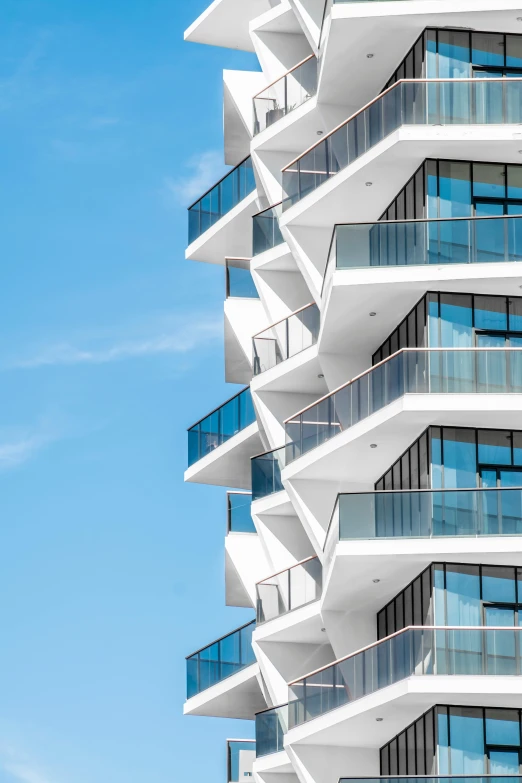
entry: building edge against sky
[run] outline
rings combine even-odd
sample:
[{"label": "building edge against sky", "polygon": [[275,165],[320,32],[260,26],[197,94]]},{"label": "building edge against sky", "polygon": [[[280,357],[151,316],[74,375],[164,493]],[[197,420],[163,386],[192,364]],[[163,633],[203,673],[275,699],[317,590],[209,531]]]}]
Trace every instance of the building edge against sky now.
[{"label": "building edge against sky", "polygon": [[252,720],[256,739],[229,739],[226,748],[228,783],[336,783],[343,780],[419,777],[521,780],[522,743],[522,3],[517,0],[214,0],[184,34],[188,41],[255,52],[262,70],[223,72],[225,161],[231,170],[189,208],[187,260],[223,266],[225,380],[241,387],[189,428],[186,481],[223,486],[223,505],[215,513],[228,517],[224,549],[226,605],[251,608],[253,619],[188,656],[186,715]]}]

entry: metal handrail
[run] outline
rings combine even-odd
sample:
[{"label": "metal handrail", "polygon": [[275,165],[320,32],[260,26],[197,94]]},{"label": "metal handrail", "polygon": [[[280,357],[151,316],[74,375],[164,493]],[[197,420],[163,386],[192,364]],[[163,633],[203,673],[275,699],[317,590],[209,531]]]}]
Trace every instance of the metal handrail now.
[{"label": "metal handrail", "polygon": [[308,61],[315,57],[315,53],[312,53],[290,69],[285,73],[263,88],[260,92],[253,96],[253,100],[257,99],[264,92],[268,89],[276,84],[280,81],[285,78],[295,70]]},{"label": "metal handrail", "polygon": [[266,456],[270,454],[274,453],[277,451],[283,450],[285,449],[285,445],[282,446],[265,452],[264,452],[254,455],[250,458],[252,460],[262,456]]},{"label": "metal handrail", "polygon": [[432,352],[462,352],[466,351],[481,352],[522,352],[522,348],[498,347],[485,348],[481,347],[453,347],[449,348],[429,347],[410,347],[400,349],[353,378],[297,412],[283,421],[283,425],[291,422],[296,418],[317,405],[353,383],[371,372],[378,367],[384,364],[401,353],[412,352],[421,352],[425,353]]},{"label": "metal handrail", "polygon": [[307,304],[299,308],[285,317],[265,328],[258,333],[253,335],[252,339],[260,338],[263,333],[268,331],[278,325],[287,321],[292,317],[298,314],[308,308],[316,305],[315,301]]},{"label": "metal handrail", "polygon": [[236,393],[219,405],[206,414],[197,421],[194,424],[187,428],[187,432],[191,430],[203,421],[214,413],[218,411],[223,407],[250,388],[249,386],[245,386],[243,389]]},{"label": "metal handrail", "polygon": [[312,560],[318,559],[318,555],[313,555],[289,567],[275,573],[263,579],[256,583],[256,586],[261,584],[266,581],[287,572],[291,571],[291,570],[300,566]]},{"label": "metal handrail", "polygon": [[253,624],[256,625],[256,620],[254,619],[231,631],[227,633],[215,640],[207,644],[190,654],[185,657],[186,660],[188,660],[194,656],[205,650],[209,647],[222,641],[232,635],[239,632],[245,628]]},{"label": "metal handrail", "polygon": [[[407,83],[419,84],[424,83],[428,84],[433,83],[443,83],[447,82],[454,83],[462,82],[477,83],[505,82],[509,81],[504,77],[500,78],[484,79],[459,78],[451,79],[436,78],[432,79],[400,79],[392,85],[384,90],[360,109],[355,112],[348,118],[340,123],[329,132],[311,145],[303,152],[297,156],[289,163],[284,166],[281,170],[283,172],[287,170],[312,150],[318,146],[342,127],[346,125],[357,116],[369,108],[384,96],[400,84]],[[522,78],[509,79],[510,83],[522,82]]]},{"label": "metal handrail", "polygon": [[427,626],[429,625],[420,626],[412,625],[414,626],[408,626],[385,637],[361,648],[349,654],[311,672],[288,683],[288,687],[295,685],[310,677],[328,669],[376,646],[410,630],[457,631],[463,631],[467,630],[476,631],[482,630],[491,631],[507,630],[522,631],[522,627],[514,626]]},{"label": "metal handrail", "polygon": [[282,199],[281,201],[275,203],[269,206],[257,213],[256,213],[252,216],[253,218],[257,217],[274,208],[283,204],[283,203]]},{"label": "metal handrail", "polygon": [[334,233],[337,228],[345,226],[379,225],[383,224],[388,225],[393,224],[424,223],[463,221],[472,221],[493,220],[517,218],[522,217],[522,214],[490,215],[481,216],[477,215],[471,215],[467,217],[451,217],[421,218],[405,219],[368,221],[348,223],[338,223],[334,224]]}]

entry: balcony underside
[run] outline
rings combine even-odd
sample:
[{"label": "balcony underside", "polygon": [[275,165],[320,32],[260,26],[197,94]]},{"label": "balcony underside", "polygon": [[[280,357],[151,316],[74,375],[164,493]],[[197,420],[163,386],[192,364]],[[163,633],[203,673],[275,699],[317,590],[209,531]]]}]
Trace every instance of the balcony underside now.
[{"label": "balcony underside", "polygon": [[[429,26],[471,28],[479,30],[520,33],[520,23],[516,18],[521,6],[517,0],[496,0],[495,4],[481,0],[406,0],[395,2],[357,2],[334,5],[329,33],[324,49],[319,88],[319,101],[329,103],[339,102],[339,97],[349,96],[351,102],[360,108],[376,96],[424,29]],[[373,58],[366,58],[368,53],[374,54]]]},{"label": "balcony underside", "polygon": [[[340,354],[349,349],[347,373],[355,375],[371,365],[371,356],[427,291],[441,291],[486,294],[495,294],[519,296],[522,279],[522,263],[517,262],[395,266],[337,270],[327,280],[319,345],[320,353]],[[357,341],[347,341],[345,337],[357,330]],[[393,297],[393,308],[389,307],[391,293]],[[369,312],[376,312],[376,317],[370,317]]]},{"label": "balcony underside", "polygon": [[270,9],[270,0],[215,0],[208,7],[190,26],[185,32],[184,39],[188,41],[246,51],[255,51],[249,33],[250,22]]},{"label": "balcony underside", "polygon": [[325,633],[321,630],[324,625],[321,616],[320,601],[317,600],[257,626],[252,638],[254,642],[282,642],[312,644],[326,644]]},{"label": "balcony underside", "polygon": [[266,704],[259,685],[259,664],[253,664],[236,673],[187,700],[184,705],[184,714],[213,717],[220,717],[253,720],[256,712],[265,708]]},{"label": "balcony underside", "polygon": [[262,777],[265,772],[270,776],[262,780],[275,780],[271,775],[278,774],[285,774],[294,773],[294,769],[288,756],[286,749],[282,751],[257,758],[254,763],[253,771]]},{"label": "balcony underside", "polygon": [[[323,274],[333,225],[338,223],[371,222],[376,221],[426,158],[438,158],[483,161],[500,161],[520,164],[520,150],[522,146],[521,125],[405,125],[390,134],[339,172],[285,211],[279,223],[294,233],[294,227],[306,227],[306,232],[295,231],[297,241],[306,255],[314,259],[320,273]],[[317,259],[318,241],[312,227],[325,229],[322,258]]]},{"label": "balcony underside", "polygon": [[[380,748],[435,704],[519,707],[522,694],[522,677],[477,675],[415,675],[327,713],[290,730],[285,737],[285,746],[310,745],[331,745],[358,748]],[[377,717],[384,719],[376,722]]]},{"label": "balcony underside", "polygon": [[252,240],[252,216],[258,212],[257,199],[257,194],[254,190],[214,224],[205,231],[187,247],[185,254],[187,260],[197,261],[225,265],[225,257],[234,258],[249,258],[251,254]]},{"label": "balcony underside", "polygon": [[250,458],[263,450],[258,424],[255,422],[231,437],[230,439],[210,453],[196,462],[186,470],[184,479],[188,482],[230,487],[238,489],[250,489],[251,483],[251,477]]},{"label": "balcony underside", "polygon": [[284,392],[291,393],[297,390],[301,393],[309,393],[314,394],[318,397],[327,392],[324,380],[317,377],[322,373],[317,346],[314,345],[281,362],[277,365],[261,373],[253,378],[251,384],[252,393],[273,392]]},{"label": "balcony underside", "polygon": [[[375,482],[430,424],[435,425],[481,427],[487,420],[487,427],[496,429],[522,428],[522,394],[422,394],[407,394],[300,457],[285,467],[282,472],[282,479],[292,484],[296,480],[296,489],[301,479],[323,480],[331,486],[333,495],[330,510],[334,507],[335,496],[345,482],[357,480],[362,490],[372,489]],[[370,444],[377,444],[377,448],[370,449]]]},{"label": "balcony underside", "polygon": [[[322,600],[322,611],[343,611],[356,607],[357,612],[362,611],[375,614],[393,598],[426,567],[433,562],[480,563],[494,565],[522,565],[522,536],[489,536],[467,537],[448,536],[435,538],[409,538],[339,541],[335,546],[335,554],[328,572]],[[380,579],[379,583],[374,583],[373,579]]]}]

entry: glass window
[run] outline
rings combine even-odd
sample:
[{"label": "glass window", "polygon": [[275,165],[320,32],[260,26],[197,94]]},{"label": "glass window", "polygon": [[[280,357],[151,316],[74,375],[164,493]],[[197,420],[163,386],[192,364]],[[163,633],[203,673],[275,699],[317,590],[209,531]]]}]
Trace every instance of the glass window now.
[{"label": "glass window", "polygon": [[[419,489],[419,461],[418,444],[417,442],[412,445],[410,452],[410,489]],[[521,461],[522,459],[522,444],[521,446]]]},{"label": "glass window", "polygon": [[419,577],[412,582],[413,600],[413,625],[422,625],[422,583]]},{"label": "glass window", "polygon": [[431,293],[426,297],[427,301],[428,327],[428,343],[430,347],[441,347],[440,342],[440,323],[439,300],[438,294]]},{"label": "glass window", "polygon": [[478,430],[478,458],[479,464],[492,465],[511,465],[511,433],[508,431],[486,430]]},{"label": "glass window", "polygon": [[398,775],[407,775],[407,763],[406,740],[406,735],[403,731],[398,738]]},{"label": "glass window", "polygon": [[522,465],[522,432],[517,432],[517,431],[513,433],[513,459],[514,465]]},{"label": "glass window", "polygon": [[439,775],[449,775],[450,771],[449,760],[449,740],[448,717],[448,711],[446,707],[439,707],[436,714],[437,726],[437,736],[438,746],[437,750],[438,772]]},{"label": "glass window", "polygon": [[392,601],[387,607],[387,635],[390,635],[396,631],[395,623],[395,619],[394,602]]},{"label": "glass window", "polygon": [[[513,199],[522,199],[522,166],[518,165],[507,165],[507,197]],[[522,36],[521,41],[522,43]]]},{"label": "glass window", "polygon": [[[438,30],[438,77],[443,79],[464,78],[469,77],[471,73],[470,60],[469,33],[461,31],[442,30]],[[430,74],[430,78],[434,78]]]},{"label": "glass window", "polygon": [[438,489],[443,487],[442,449],[441,429],[437,427],[432,427],[430,430],[431,466],[431,489]]},{"label": "glass window", "polygon": [[515,746],[520,746],[520,733],[519,716],[517,710],[503,709],[486,709],[485,713],[486,725],[486,742],[488,745]]},{"label": "glass window", "polygon": [[473,197],[504,198],[505,196],[506,185],[505,168],[504,164],[491,164],[473,163]]},{"label": "glass window", "polygon": [[506,67],[522,67],[522,36],[518,35],[506,35]]},{"label": "glass window", "polygon": [[431,572],[431,566],[422,573],[422,600],[423,604],[422,611],[422,618],[423,616],[422,625],[433,625],[431,597],[431,587],[432,583]]},{"label": "glass window", "polygon": [[425,716],[425,739],[426,775],[431,775],[436,774],[435,741],[434,710],[430,710]]},{"label": "glass window", "polygon": [[402,489],[405,490],[410,490],[410,480],[409,457],[409,452],[406,453],[401,459]]},{"label": "glass window", "polygon": [[515,569],[509,567],[483,566],[482,573],[482,593],[483,601],[498,603],[515,603],[516,599]]},{"label": "glass window", "polygon": [[[422,219],[425,217],[424,210],[424,165],[415,173],[415,219]],[[418,79],[422,77],[414,77]]]},{"label": "glass window", "polygon": [[450,707],[450,735],[451,739],[450,754],[451,775],[466,775],[481,774],[485,773],[484,764],[484,735],[482,711],[480,708],[466,708]]},{"label": "glass window", "polygon": [[[439,164],[439,217],[443,218],[460,217],[467,217],[471,215],[471,197],[470,164],[466,162],[446,161],[441,160]],[[429,217],[435,217],[438,215],[430,213]]]},{"label": "glass window", "polygon": [[504,63],[504,37],[502,34],[492,33],[474,32],[472,35],[472,61],[474,65],[493,66],[503,67]]},{"label": "glass window", "polygon": [[417,340],[416,317],[416,308],[408,316],[407,320],[408,340],[408,347],[417,347]]},{"label": "glass window", "polygon": [[416,753],[417,775],[425,775],[425,752],[424,729],[423,720],[418,720],[415,725],[416,743]]},{"label": "glass window", "polygon": [[414,724],[407,729],[407,743],[408,765],[408,769],[407,774],[411,776],[417,774],[416,765],[416,757],[415,734],[415,729]]},{"label": "glass window", "polygon": [[517,297],[509,299],[509,331],[522,331],[522,298]]},{"label": "glass window", "polygon": [[481,626],[481,611],[480,588],[479,567],[470,565],[448,564],[446,568],[446,590],[447,612],[447,625],[452,626],[459,626],[463,625],[474,626]]},{"label": "glass window", "polygon": [[397,739],[394,739],[389,745],[389,775],[398,775],[397,752]]},{"label": "glass window", "polygon": [[446,621],[445,600],[445,583],[444,566],[441,564],[435,564],[433,568],[434,577],[433,578],[433,583],[434,625],[442,626],[447,625]]},{"label": "glass window", "polygon": [[404,621],[405,627],[413,626],[413,596],[412,585],[409,585],[404,592]]},{"label": "glass window", "polygon": [[437,161],[433,160],[427,160],[427,218],[437,218],[439,215],[438,192],[438,170]]},{"label": "glass window", "polygon": [[494,750],[490,750],[489,755],[489,773],[495,775],[518,775],[520,767],[519,755],[519,751]]},{"label": "glass window", "polygon": [[380,753],[381,763],[381,776],[385,776],[389,775],[389,746],[387,745],[381,749]]},{"label": "glass window", "polygon": [[418,441],[419,451],[419,489],[427,489],[429,486],[429,476],[428,453],[428,436],[425,432]]},{"label": "glass window", "polygon": [[386,629],[386,610],[381,610],[378,614],[377,618],[378,628],[378,636],[379,640],[384,638],[387,636]]},{"label": "glass window", "polygon": [[444,488],[466,488],[477,487],[477,476],[475,430],[452,428],[444,427],[443,433]]},{"label": "glass window", "polygon": [[473,331],[472,326],[472,299],[471,295],[459,294],[440,294],[440,330],[441,338],[440,347],[472,347],[473,342],[472,335]]},{"label": "glass window", "polygon": [[[403,596],[402,592],[395,600],[395,629],[398,631],[405,627],[404,622],[404,615]],[[406,774],[406,772],[403,773]]]},{"label": "glass window", "polygon": [[474,308],[475,328],[483,330],[501,330],[506,331],[508,327],[507,320],[507,300],[499,296],[475,296],[474,301]]}]

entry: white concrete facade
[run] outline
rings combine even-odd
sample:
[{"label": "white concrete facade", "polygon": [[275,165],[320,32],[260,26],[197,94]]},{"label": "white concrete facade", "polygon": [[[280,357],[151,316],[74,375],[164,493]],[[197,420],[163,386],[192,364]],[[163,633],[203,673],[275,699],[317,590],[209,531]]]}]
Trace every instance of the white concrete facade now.
[{"label": "white concrete facade", "polygon": [[[409,451],[430,428],[522,432],[522,327],[499,329],[507,341],[499,348],[497,331],[470,325],[474,345],[432,343],[433,315],[427,311],[423,342],[396,343],[382,359],[375,356],[422,299],[431,295],[467,295],[472,303],[494,295],[522,313],[522,228],[514,221],[522,212],[522,174],[516,198],[508,183],[497,220],[504,220],[504,247],[497,246],[496,223],[487,224],[483,241],[495,259],[479,257],[477,221],[470,223],[468,261],[416,252],[416,259],[372,263],[362,224],[382,224],[387,232],[415,223],[431,238],[445,220],[478,221],[496,197],[477,195],[470,184],[470,215],[443,212],[440,179],[437,217],[425,183],[423,217],[402,214],[391,223],[382,216],[427,160],[503,165],[508,179],[522,160],[522,106],[522,36],[517,74],[509,72],[522,31],[522,0],[215,0],[185,33],[185,40],[255,52],[261,72],[224,72],[224,162],[236,167],[250,155],[256,187],[194,238],[187,249],[187,260],[225,265],[234,258],[249,277],[244,289],[229,287],[224,307],[225,380],[249,385],[255,421],[208,424],[200,437],[201,458],[192,460],[184,479],[242,491],[228,499],[229,527],[224,549],[227,606],[251,607],[257,623],[213,643],[188,661],[189,694],[184,714],[256,720],[257,754],[251,769],[255,783],[335,783],[344,778],[385,777],[379,750],[436,705],[522,709],[522,658],[507,675],[485,663],[481,673],[441,669],[431,626],[447,627],[446,641],[456,629],[436,621],[408,622],[383,636],[376,616],[432,564],[522,568],[522,481],[509,485],[521,498],[515,529],[483,522],[487,475],[477,455],[477,484],[435,485],[433,449],[427,453],[428,485],[406,483],[400,466],[400,486],[377,489],[379,480]],[[396,70],[428,28],[449,36],[452,31],[501,35],[505,65],[499,67],[492,47],[488,61],[474,63],[471,43],[468,79],[453,61],[448,76],[401,72],[387,88]],[[377,493],[394,492],[403,504],[406,491],[419,507],[429,495],[429,525],[416,532],[350,534],[366,521],[342,516],[340,496],[366,496],[377,532]],[[424,101],[421,121],[407,107],[406,79],[423,89],[457,80],[470,84],[468,115],[436,122]],[[349,681],[345,671],[363,659],[380,668],[383,639],[422,638],[424,654],[400,675],[376,673],[372,686]],[[434,492],[473,491],[472,528],[436,528],[438,503],[452,504]],[[487,650],[493,632],[498,646],[510,631],[481,621],[465,628]],[[386,119],[381,101],[403,89],[394,126],[379,135]],[[348,224],[362,231],[338,250],[336,228]],[[501,97],[489,114],[483,109],[494,89],[485,80],[497,80]],[[317,63],[316,81],[299,75],[310,63]],[[444,368],[434,375],[435,351],[444,352]],[[501,361],[508,369],[501,382],[492,378]],[[211,427],[231,428],[223,440]],[[336,145],[345,132],[346,155]],[[518,464],[512,445],[513,477]],[[522,631],[515,647],[522,650]]]}]

